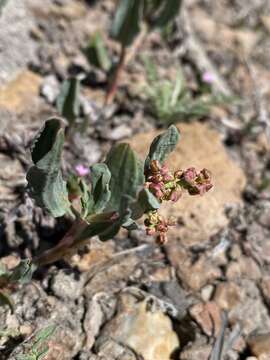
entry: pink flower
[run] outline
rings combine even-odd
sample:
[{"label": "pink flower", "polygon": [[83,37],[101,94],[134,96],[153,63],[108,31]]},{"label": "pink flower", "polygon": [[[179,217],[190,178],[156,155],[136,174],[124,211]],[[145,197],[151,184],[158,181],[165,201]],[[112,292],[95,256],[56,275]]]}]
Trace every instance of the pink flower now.
[{"label": "pink flower", "polygon": [[178,186],[177,188],[173,190],[170,194],[169,199],[170,200],[173,202],[177,202],[181,197],[182,193],[181,188]]},{"label": "pink flower", "polygon": [[149,190],[159,199],[161,199],[163,196],[163,190],[162,192],[164,185],[161,181],[160,183],[150,183],[149,186]]},{"label": "pink flower", "polygon": [[211,182],[211,173],[206,169],[204,169],[199,172],[197,172],[195,168],[191,167],[193,168],[189,168],[185,171],[183,173],[181,177],[181,185],[188,191],[190,195],[195,195],[199,194],[202,195],[211,189],[213,186]]},{"label": "pink flower", "polygon": [[203,73],[202,78],[203,81],[208,84],[212,84],[215,80],[215,75],[212,73],[206,71],[206,72]]},{"label": "pink flower", "polygon": [[76,164],[75,170],[78,176],[83,177],[89,174],[90,171],[88,167],[86,167],[82,164],[78,164],[77,166]]}]

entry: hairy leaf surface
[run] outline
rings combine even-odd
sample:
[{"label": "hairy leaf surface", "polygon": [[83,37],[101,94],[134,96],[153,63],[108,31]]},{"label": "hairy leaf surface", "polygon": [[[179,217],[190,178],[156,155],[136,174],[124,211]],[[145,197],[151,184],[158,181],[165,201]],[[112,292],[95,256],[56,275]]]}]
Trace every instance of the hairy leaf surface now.
[{"label": "hairy leaf surface", "polygon": [[31,195],[36,201],[37,205],[47,210],[52,216],[57,217],[62,216],[69,210],[70,206],[66,184],[62,177],[60,166],[61,166],[61,155],[64,142],[64,131],[61,127],[61,120],[54,117],[53,119],[47,120],[43,129],[35,141],[32,150],[32,158],[34,165],[29,170],[27,174],[28,187]]},{"label": "hairy leaf surface", "polygon": [[153,160],[157,160],[160,164],[163,164],[166,158],[175,148],[180,137],[178,129],[173,125],[171,125],[167,130],[167,131],[161,134],[154,139],[150,147],[150,150],[148,155],[145,161],[145,173],[148,173],[151,161]]}]

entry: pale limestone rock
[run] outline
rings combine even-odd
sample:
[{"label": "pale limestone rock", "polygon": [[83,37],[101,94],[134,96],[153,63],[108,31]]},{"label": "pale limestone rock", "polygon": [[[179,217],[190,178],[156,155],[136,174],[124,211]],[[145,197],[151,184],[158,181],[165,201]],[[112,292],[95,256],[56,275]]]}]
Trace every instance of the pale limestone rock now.
[{"label": "pale limestone rock", "polygon": [[0,19],[0,64],[0,87],[5,83],[15,78],[20,71],[25,68],[28,62],[34,59],[35,43],[30,37],[30,32],[34,25],[33,17],[30,13],[25,1],[9,0],[3,9]]},{"label": "pale limestone rock", "polygon": [[221,313],[219,308],[215,302],[209,302],[205,303],[199,303],[191,307],[189,311],[191,316],[199,325],[202,329],[204,333],[210,337],[211,336],[215,335],[215,337],[217,337],[220,331],[221,327]]},{"label": "pale limestone rock", "polygon": [[244,299],[244,295],[239,286],[232,282],[228,282],[226,283],[220,283],[217,287],[214,298],[215,301],[219,306],[222,309],[229,311],[237,306],[239,306],[243,300]]},{"label": "pale limestone rock", "polygon": [[18,74],[16,78],[12,80],[9,84],[0,88],[0,109],[4,109],[8,111],[18,113],[22,113],[28,110],[32,110],[33,106],[34,105],[39,94],[40,87],[42,82],[42,78],[38,75],[28,70],[24,70]]},{"label": "pale limestone rock", "polygon": [[180,355],[180,360],[208,360],[212,350],[212,346],[210,345],[196,345],[196,344],[183,351]]},{"label": "pale limestone rock", "polygon": [[102,352],[103,344],[107,343],[108,338],[112,339],[116,343],[124,345],[131,349],[137,354],[143,357],[144,360],[167,360],[171,359],[171,356],[180,346],[178,338],[176,334],[173,330],[171,321],[168,316],[156,309],[154,311],[150,309],[150,305],[146,300],[138,302],[133,296],[126,294],[121,296],[121,301],[117,315],[113,318],[111,322],[106,325],[103,333],[98,340],[98,351]]}]

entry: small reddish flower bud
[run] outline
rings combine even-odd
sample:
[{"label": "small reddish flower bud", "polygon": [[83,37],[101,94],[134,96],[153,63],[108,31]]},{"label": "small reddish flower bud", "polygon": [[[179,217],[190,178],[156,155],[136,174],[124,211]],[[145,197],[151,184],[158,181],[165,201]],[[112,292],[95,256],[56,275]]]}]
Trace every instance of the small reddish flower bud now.
[{"label": "small reddish flower bud", "polygon": [[183,176],[184,180],[188,183],[192,184],[195,180],[197,176],[197,173],[195,168],[194,167],[190,167],[192,168],[188,168],[185,172],[184,170]]},{"label": "small reddish flower bud", "polygon": [[156,160],[152,160],[150,166],[150,170],[152,174],[158,173],[159,172],[161,167],[160,166],[159,162]]},{"label": "small reddish flower bud", "polygon": [[156,175],[149,177],[148,181],[157,184],[163,181],[163,178],[161,174],[156,174]]},{"label": "small reddish flower bud", "polygon": [[183,171],[181,170],[177,170],[176,172],[175,170],[174,176],[176,179],[180,179],[183,174]]},{"label": "small reddish flower bud", "polygon": [[203,169],[201,172],[197,173],[198,172],[194,168],[190,168],[183,172],[183,174],[181,178],[180,177],[181,183],[181,185],[186,189],[187,189],[190,195],[198,195],[198,194],[202,195],[211,189],[213,185],[211,183],[211,174],[207,169]]},{"label": "small reddish flower bud", "polygon": [[180,187],[178,186],[176,189],[171,192],[169,199],[170,200],[174,202],[177,202],[180,198],[182,196],[182,192]]},{"label": "small reddish flower bud", "polygon": [[163,193],[162,189],[164,186],[164,184],[162,183],[157,184],[151,183],[150,182],[149,189],[158,199],[162,199],[163,195]]},{"label": "small reddish flower bud", "polygon": [[168,228],[168,227],[165,221],[163,221],[163,222],[157,225],[157,227],[156,227],[158,232],[167,232]]}]

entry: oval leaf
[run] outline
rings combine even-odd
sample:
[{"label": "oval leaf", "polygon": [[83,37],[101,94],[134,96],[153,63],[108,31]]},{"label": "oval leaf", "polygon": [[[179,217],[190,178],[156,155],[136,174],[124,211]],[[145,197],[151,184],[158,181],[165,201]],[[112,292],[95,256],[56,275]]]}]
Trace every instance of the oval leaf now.
[{"label": "oval leaf", "polygon": [[55,217],[63,216],[70,208],[66,183],[63,179],[60,167],[61,165],[61,155],[64,142],[64,132],[62,128],[60,119],[54,118],[53,119],[47,120],[43,129],[35,141],[32,150],[32,159],[35,165],[30,168],[27,174],[28,187],[31,195],[35,200],[38,206],[42,207],[51,213]]},{"label": "oval leaf", "polygon": [[173,125],[171,125],[167,130],[165,133],[161,134],[154,139],[150,147],[149,153],[145,161],[145,173],[147,174],[149,171],[150,164],[152,160],[156,160],[161,164],[163,164],[166,158],[175,148],[180,137],[178,129]]},{"label": "oval leaf", "polygon": [[60,93],[57,98],[56,103],[57,109],[60,115],[67,119],[70,125],[72,126],[79,115],[80,107],[80,101],[79,97],[80,91],[80,80],[76,77],[72,77],[64,81],[61,88]]},{"label": "oval leaf", "polygon": [[143,14],[144,2],[143,0],[120,0],[113,22],[111,32],[112,37],[119,42],[125,47],[130,45],[138,34],[140,30],[140,25],[142,18]]},{"label": "oval leaf", "polygon": [[143,167],[141,162],[133,151],[128,144],[123,143],[119,144],[112,148],[107,157],[106,163],[111,173],[110,187],[111,193],[111,197],[109,202],[106,208],[107,210],[120,211],[122,196],[129,196],[135,200],[138,192],[139,188],[141,188],[144,182],[144,178]]}]

